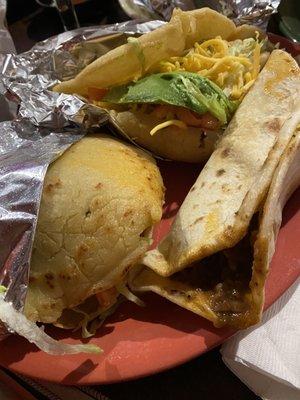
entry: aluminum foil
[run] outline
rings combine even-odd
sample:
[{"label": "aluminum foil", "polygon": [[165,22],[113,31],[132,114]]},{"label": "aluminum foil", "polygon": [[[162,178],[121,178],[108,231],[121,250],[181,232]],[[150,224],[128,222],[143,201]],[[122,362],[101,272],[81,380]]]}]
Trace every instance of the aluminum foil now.
[{"label": "aluminum foil", "polygon": [[172,14],[173,9],[177,7],[183,10],[190,10],[196,8],[195,2],[192,0],[119,0],[119,3],[123,10],[127,15],[133,19],[141,18],[146,19],[158,19],[169,20]]},{"label": "aluminum foil", "polygon": [[[1,134],[0,141],[0,284],[7,287],[6,300],[12,302],[16,309],[22,310],[27,290],[31,253],[44,178],[48,165],[59,156],[72,144],[89,132],[94,132],[109,119],[107,113],[89,104],[79,97],[51,92],[51,88],[58,80],[71,78],[89,63],[112,48],[126,42],[128,36],[145,33],[161,25],[162,21],[142,23],[131,21],[111,26],[83,28],[71,32],[67,32],[38,44],[29,51],[19,55],[11,54],[1,55],[2,63],[0,77],[1,102],[6,106],[8,119],[14,119],[0,123]],[[17,105],[18,111],[15,116],[9,110],[13,109],[12,105]]]},{"label": "aluminum foil", "polygon": [[214,9],[232,19],[237,25],[246,24],[256,25],[263,29],[266,28],[269,18],[272,14],[277,12],[277,9],[280,3],[280,0],[119,0],[119,3],[126,14],[132,18],[144,18],[148,19],[155,18],[159,18],[165,20],[169,20],[172,14],[173,9],[178,7],[184,10],[191,10],[196,8],[207,7]]}]

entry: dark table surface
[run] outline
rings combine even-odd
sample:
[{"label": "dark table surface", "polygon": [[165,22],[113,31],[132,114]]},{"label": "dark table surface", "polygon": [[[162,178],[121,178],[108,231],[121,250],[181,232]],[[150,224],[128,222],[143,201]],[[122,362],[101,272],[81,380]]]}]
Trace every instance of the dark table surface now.
[{"label": "dark table surface", "polygon": [[[206,400],[216,399],[229,400],[255,400],[260,398],[255,395],[224,365],[218,348],[217,348],[181,366],[159,374],[133,381],[99,387],[101,393],[111,400],[117,399],[144,400],[150,399],[179,400],[189,399]],[[45,39],[63,30],[55,9],[43,9],[39,7],[31,0],[24,2],[13,0],[8,0],[8,24],[18,52],[26,51],[37,41]],[[92,13],[87,6],[76,9],[83,24],[95,25],[99,23],[113,23],[127,18],[117,6],[116,0],[97,2],[102,4],[97,13],[92,6]],[[271,23],[273,32],[277,33],[276,21]]]},{"label": "dark table surface", "polygon": [[256,400],[260,398],[255,395],[224,365],[218,348],[217,348],[181,366],[162,373],[134,381],[117,384],[102,386],[99,388],[103,394],[112,400],[148,400],[152,399],[175,400],[183,400],[187,399],[192,400]]}]

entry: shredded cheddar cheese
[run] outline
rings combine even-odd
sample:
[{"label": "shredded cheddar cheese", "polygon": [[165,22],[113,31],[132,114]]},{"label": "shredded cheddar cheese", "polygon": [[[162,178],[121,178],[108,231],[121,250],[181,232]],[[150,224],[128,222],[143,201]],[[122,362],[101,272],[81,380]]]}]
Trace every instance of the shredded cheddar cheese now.
[{"label": "shredded cheddar cheese", "polygon": [[157,125],[150,131],[150,135],[152,136],[158,132],[160,130],[169,126],[174,125],[181,128],[186,129],[187,127],[185,123],[179,120],[169,120]]},{"label": "shredded cheddar cheese", "polygon": [[224,90],[224,91],[231,99],[238,100],[243,98],[254,82],[258,75],[260,70],[260,60],[262,43],[258,41],[258,35],[256,39],[237,40],[230,42],[224,40],[220,37],[204,41],[203,43],[195,43],[192,49],[184,55],[180,57],[172,57],[168,60],[159,62],[152,70],[152,73],[180,71],[195,72],[211,80]]},{"label": "shredded cheddar cheese", "polygon": [[260,69],[260,45],[257,43],[254,50],[253,55],[253,60],[252,77],[254,79],[256,79],[259,73]]}]

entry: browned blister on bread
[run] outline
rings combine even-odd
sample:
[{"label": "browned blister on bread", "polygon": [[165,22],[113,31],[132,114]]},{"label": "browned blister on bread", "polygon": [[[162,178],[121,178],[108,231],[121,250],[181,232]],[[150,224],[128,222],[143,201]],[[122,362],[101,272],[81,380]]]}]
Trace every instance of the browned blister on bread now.
[{"label": "browned blister on bread", "polygon": [[91,296],[108,290],[125,281],[128,271],[141,257],[149,246],[152,226],[161,219],[164,190],[161,176],[153,159],[142,151],[105,135],[87,136],[74,145],[49,167],[45,180],[31,262],[28,292],[25,307],[25,314],[30,320],[53,323],[58,320],[64,310],[77,306]]}]

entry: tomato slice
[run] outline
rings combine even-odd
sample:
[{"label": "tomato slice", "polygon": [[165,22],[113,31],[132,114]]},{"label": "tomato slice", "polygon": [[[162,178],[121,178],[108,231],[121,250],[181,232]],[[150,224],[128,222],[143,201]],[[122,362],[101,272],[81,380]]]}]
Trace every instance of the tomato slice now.
[{"label": "tomato slice", "polygon": [[176,114],[178,118],[189,126],[199,127],[210,130],[215,130],[219,128],[220,127],[220,123],[217,118],[216,118],[209,113],[208,112],[204,114],[200,115],[194,112],[182,107],[178,107],[176,110]]},{"label": "tomato slice", "polygon": [[174,110],[176,107],[169,105],[156,105],[153,112],[156,117],[160,119],[162,119],[166,118],[168,114],[173,112],[174,114]]},{"label": "tomato slice", "polygon": [[177,118],[183,122],[188,126],[199,127],[210,130],[215,130],[220,127],[220,123],[217,118],[213,116],[208,112],[204,114],[200,115],[183,107],[179,107],[168,105],[157,105],[154,110],[153,113],[156,117],[160,119],[164,119],[171,113],[175,114]]},{"label": "tomato slice", "polygon": [[108,89],[98,88],[92,87],[88,87],[88,96],[90,100],[94,100],[99,101],[105,96],[108,91]]},{"label": "tomato slice", "polygon": [[112,287],[112,288],[105,290],[96,294],[97,299],[101,307],[106,308],[107,308],[114,304],[118,295],[118,293],[115,287]]}]

